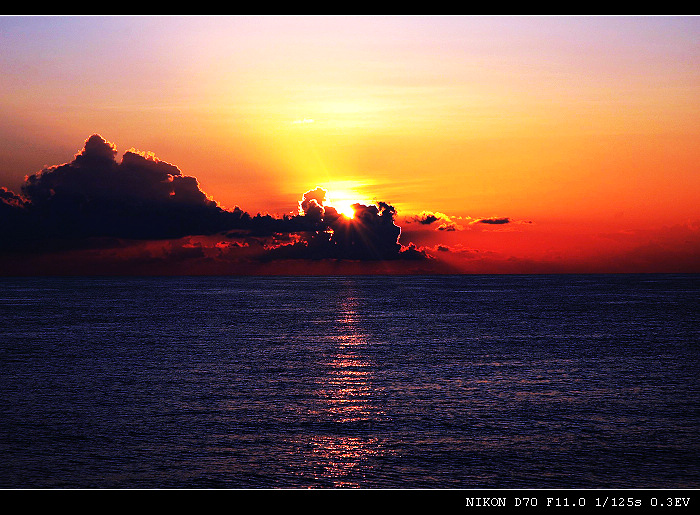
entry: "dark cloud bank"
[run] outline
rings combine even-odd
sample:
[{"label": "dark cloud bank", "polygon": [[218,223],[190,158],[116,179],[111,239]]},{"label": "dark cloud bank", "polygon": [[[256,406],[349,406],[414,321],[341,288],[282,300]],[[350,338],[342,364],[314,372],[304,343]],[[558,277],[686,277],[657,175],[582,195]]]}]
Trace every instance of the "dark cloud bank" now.
[{"label": "dark cloud bank", "polygon": [[393,206],[383,202],[368,206],[356,203],[354,219],[348,219],[329,206],[324,205],[325,191],[320,188],[307,192],[300,201],[298,214],[279,217],[258,214],[253,216],[237,207],[232,210],[223,209],[200,189],[196,178],[184,175],[176,166],[135,151],[125,152],[120,162],[116,161],[117,147],[94,134],[71,162],[46,168],[26,178],[19,194],[0,187],[0,254],[16,261],[24,256],[89,249],[98,257],[97,248],[123,249],[127,242],[180,240],[177,252],[172,245],[157,259],[203,258],[202,243],[192,241],[193,236],[217,236],[216,248],[220,257],[225,252],[232,257],[237,249],[250,249],[235,255],[269,264],[283,260],[349,260],[367,262],[425,261],[429,257],[412,245],[404,248],[398,241],[402,230],[395,224],[396,212]]}]

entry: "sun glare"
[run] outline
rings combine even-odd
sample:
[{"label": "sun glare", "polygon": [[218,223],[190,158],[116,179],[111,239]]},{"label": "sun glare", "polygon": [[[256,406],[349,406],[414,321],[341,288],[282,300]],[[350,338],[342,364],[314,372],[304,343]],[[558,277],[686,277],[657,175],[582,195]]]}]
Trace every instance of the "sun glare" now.
[{"label": "sun glare", "polygon": [[366,185],[352,180],[344,180],[340,181],[332,181],[316,183],[316,188],[324,192],[322,205],[325,207],[331,207],[348,219],[354,219],[356,215],[354,207],[355,204],[368,205],[372,205],[373,201],[365,200],[369,197],[362,191]]},{"label": "sun glare", "polygon": [[340,202],[336,202],[331,205],[340,213],[347,218],[351,219],[354,218],[355,212],[352,206],[353,202],[349,201],[344,201]]},{"label": "sun glare", "polygon": [[350,192],[337,191],[329,192],[326,204],[336,209],[341,214],[347,218],[352,219],[355,215],[355,211],[352,204],[361,203],[363,202],[356,200],[356,196],[353,196]]}]

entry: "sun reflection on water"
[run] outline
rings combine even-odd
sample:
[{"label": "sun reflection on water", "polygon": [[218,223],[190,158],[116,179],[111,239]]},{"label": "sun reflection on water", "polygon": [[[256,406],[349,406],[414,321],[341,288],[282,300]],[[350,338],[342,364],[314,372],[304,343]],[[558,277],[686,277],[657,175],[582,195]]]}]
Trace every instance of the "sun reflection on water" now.
[{"label": "sun reflection on water", "polygon": [[330,337],[332,348],[327,361],[327,374],[318,380],[316,394],[320,401],[317,415],[321,421],[329,424],[328,434],[316,434],[311,439],[311,459],[313,463],[314,479],[322,483],[329,483],[336,487],[361,487],[363,478],[373,469],[372,460],[382,454],[381,443],[376,436],[371,436],[367,426],[376,420],[381,413],[374,402],[374,392],[372,387],[375,367],[365,351],[368,345],[367,336],[359,323],[357,310],[359,301],[351,290],[344,291],[337,310],[336,329]]},{"label": "sun reflection on water", "polygon": [[361,487],[362,479],[367,476],[372,468],[366,462],[370,459],[380,454],[378,448],[380,440],[376,437],[346,436],[340,437],[333,435],[315,435],[311,440],[312,452],[315,463],[315,475],[314,479],[329,482],[335,487],[343,487],[356,488]]}]

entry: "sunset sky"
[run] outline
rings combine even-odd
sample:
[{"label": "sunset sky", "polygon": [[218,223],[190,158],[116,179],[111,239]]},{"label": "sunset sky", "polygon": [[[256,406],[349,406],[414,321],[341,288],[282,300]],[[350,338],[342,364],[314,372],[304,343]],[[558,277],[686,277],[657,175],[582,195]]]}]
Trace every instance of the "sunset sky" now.
[{"label": "sunset sky", "polygon": [[[93,134],[95,152],[115,147],[114,167],[128,150],[134,169],[164,162],[197,181],[198,189],[225,211],[281,217],[299,215],[302,195],[319,187],[326,191],[325,205],[341,210],[351,203],[392,206],[402,251],[410,248],[425,259],[401,259],[399,270],[483,273],[616,272],[700,272],[700,17],[262,16],[22,17],[0,16],[0,187],[4,187],[0,215],[0,235],[6,242],[19,238],[14,216],[40,206],[40,197],[27,198],[25,177],[75,160]],[[133,237],[132,233],[84,233],[89,237],[117,237],[108,244],[7,246],[0,261],[9,273],[60,272],[59,259],[83,263],[133,263],[123,270],[132,272],[150,259],[146,272],[176,270],[191,273],[231,273],[262,270],[323,273],[345,259],[338,253],[310,261],[281,254],[251,266],[252,254],[236,254],[256,236],[239,226],[218,233]],[[271,230],[261,248],[309,244],[308,234],[291,227],[286,235]],[[375,260],[364,264],[369,273],[390,270]],[[167,268],[163,263],[177,253],[179,267]],[[199,194],[182,183],[181,196]],[[21,231],[32,232],[39,226],[26,223]],[[347,255],[348,262],[358,263],[358,255]]]}]

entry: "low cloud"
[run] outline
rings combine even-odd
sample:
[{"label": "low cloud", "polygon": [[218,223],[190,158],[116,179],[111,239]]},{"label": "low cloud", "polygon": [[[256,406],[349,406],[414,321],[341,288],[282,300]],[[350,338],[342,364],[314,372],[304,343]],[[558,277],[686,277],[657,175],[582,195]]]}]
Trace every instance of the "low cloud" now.
[{"label": "low cloud", "polygon": [[439,220],[441,215],[440,213],[436,214],[431,212],[424,211],[414,217],[414,219],[417,222],[423,225],[429,225]]},{"label": "low cloud", "polygon": [[[471,227],[475,224],[500,225],[508,224],[514,222],[508,217],[499,217],[479,218],[450,216],[440,212],[423,211],[419,214],[414,216],[407,221],[412,222],[416,222],[422,225],[430,226],[434,226],[436,231],[446,231],[448,232],[464,230],[464,224]],[[533,223],[531,222],[518,222],[521,223]]]},{"label": "low cloud", "polygon": [[429,225],[436,224],[436,230],[441,231],[459,231],[463,230],[463,226],[454,221],[454,218],[440,212],[423,211],[418,215],[414,216],[412,220],[423,225]]},{"label": "low cloud", "polygon": [[[174,165],[158,159],[151,153],[129,149],[118,163],[116,146],[95,133],[87,139],[82,150],[68,163],[49,167],[26,177],[19,194],[0,187],[0,251],[42,252],[57,249],[102,248],[111,241],[177,240],[197,235],[217,235],[220,240],[219,250],[258,249],[261,260],[294,259],[387,260],[427,258],[413,247],[403,247],[398,242],[401,230],[396,223],[396,209],[388,203],[378,202],[374,205],[354,204],[355,216],[350,220],[326,204],[326,191],[318,187],[303,194],[297,215],[252,215],[240,209],[225,210],[201,190],[197,178],[185,175]],[[169,248],[166,255],[173,258],[203,258],[202,247],[195,245],[179,249]]]},{"label": "low cloud", "polygon": [[24,231],[24,239],[81,239],[95,237],[111,237],[137,239],[157,239],[176,238],[191,234],[209,234],[225,229],[231,216],[201,191],[196,178],[183,175],[177,167],[148,155],[128,150],[119,163],[115,159],[117,147],[94,134],[85,143],[84,147],[70,163],[46,168],[37,173],[27,176],[21,190],[21,206],[17,195],[8,201],[7,192],[2,198],[5,208],[12,207],[17,229]]},{"label": "low cloud", "polygon": [[476,219],[476,223],[488,224],[495,225],[499,225],[506,224],[510,223],[510,219],[506,217],[504,218],[485,218],[477,220]]},{"label": "low cloud", "polygon": [[332,259],[377,260],[412,259],[426,258],[425,254],[415,251],[413,247],[403,248],[399,242],[401,228],[395,223],[396,211],[392,205],[380,201],[375,205],[353,204],[354,218],[347,218],[331,206],[325,206],[327,192],[321,187],[305,192],[299,204],[300,217],[306,219],[310,229],[307,239],[288,246],[281,246],[270,252],[266,259]]}]

